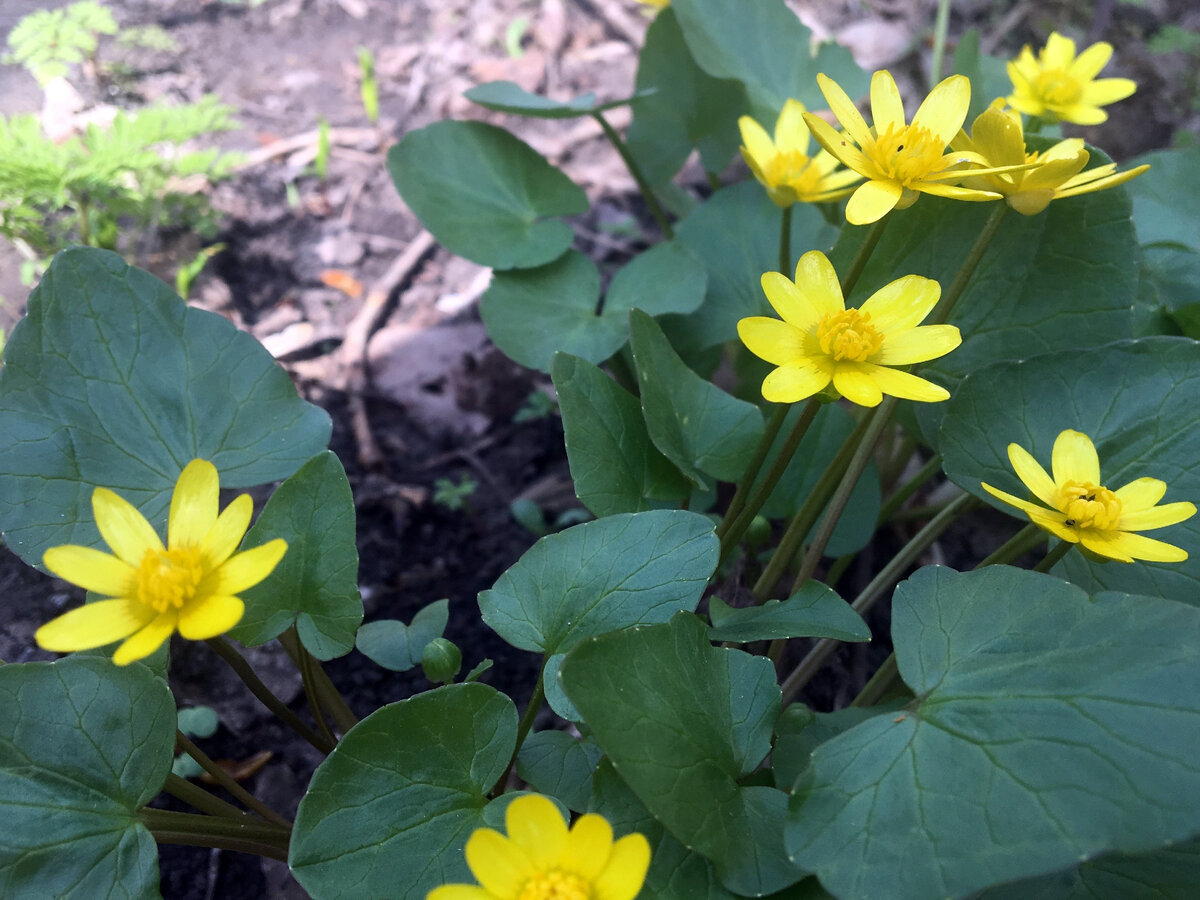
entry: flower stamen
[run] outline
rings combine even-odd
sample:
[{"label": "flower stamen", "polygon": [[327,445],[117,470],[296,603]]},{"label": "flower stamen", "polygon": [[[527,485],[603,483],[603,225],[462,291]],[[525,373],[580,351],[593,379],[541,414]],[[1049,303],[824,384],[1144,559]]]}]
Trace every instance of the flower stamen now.
[{"label": "flower stamen", "polygon": [[194,597],[204,572],[197,548],[185,546],[166,550],[147,549],[138,570],[136,599],[160,613],[173,609],[179,610]]},{"label": "flower stamen", "polygon": [[1067,516],[1067,524],[1073,527],[1108,530],[1116,528],[1120,518],[1122,507],[1120,499],[1109,489],[1089,482],[1067,481],[1057,489],[1056,497],[1057,505],[1062,513]]},{"label": "flower stamen", "polygon": [[816,332],[819,345],[822,351],[838,361],[863,362],[880,351],[884,339],[870,322],[870,314],[853,308],[841,312],[827,315],[818,323]]},{"label": "flower stamen", "polygon": [[593,893],[590,885],[583,879],[577,875],[557,869],[553,869],[548,871],[537,873],[523,885],[516,900],[591,900]]}]

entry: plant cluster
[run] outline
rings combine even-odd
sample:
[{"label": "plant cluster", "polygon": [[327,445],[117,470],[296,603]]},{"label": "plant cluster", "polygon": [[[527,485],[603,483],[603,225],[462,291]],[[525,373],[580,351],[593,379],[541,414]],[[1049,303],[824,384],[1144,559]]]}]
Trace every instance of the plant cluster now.
[{"label": "plant cluster", "polygon": [[[543,536],[478,599],[478,614],[507,644],[540,657],[537,680],[515,698],[487,683],[496,673],[445,638],[450,604],[435,600],[408,621],[362,621],[350,482],[327,445],[331,425],[252,338],[102,249],[74,248],[56,256],[12,336],[0,376],[0,528],[14,553],[89,590],[91,602],[42,626],[38,643],[73,655],[53,662],[0,666],[0,892],[8,896],[156,895],[155,841],[230,848],[284,860],[311,896],[473,900],[688,898],[1187,897],[1200,880],[1200,774],[1193,759],[1200,691],[1199,344],[1187,333],[1198,240],[1184,196],[1194,189],[1195,156],[1165,154],[1119,171],[1096,146],[1056,135],[1057,121],[1096,122],[1133,84],[1099,76],[1112,49],[1055,35],[1012,61],[1012,83],[995,88],[965,42],[952,74],[915,103],[884,70],[867,77],[840,48],[819,47],[782,0],[676,0],[656,5],[630,98],[557,101],[500,81],[467,92],[481,107],[526,116],[595,119],[629,167],[663,236],[605,280],[563,219],[588,211],[584,191],[512,133],[484,122],[438,122],[404,136],[387,160],[402,198],[446,247],[495,270],[480,311],[494,342],[512,358],[553,378],[576,495],[595,518]],[[324,755],[291,821],[234,781],[185,735],[165,674],[170,636],[206,641],[266,706]],[[863,616],[889,598],[891,652],[846,709],[818,713],[801,698],[841,642],[887,641]],[[356,719],[319,664],[355,651],[395,672],[421,667],[436,686]],[[915,567],[938,538],[985,502],[1011,513],[1022,527],[986,558]],[[279,702],[236,648],[279,640],[300,670],[308,716]],[[680,217],[671,179],[694,151],[714,178],[740,150],[754,177],[715,190]],[[907,516],[925,522],[885,561],[859,551]],[[171,772],[177,746],[227,789],[228,801]],[[245,496],[220,509],[217,491],[281,481],[254,522]],[[905,506],[944,472],[947,501],[919,512]],[[856,558],[871,577],[848,601],[837,590]],[[634,109],[627,139],[604,116],[623,103]],[[161,790],[197,811],[175,813],[150,804]],[[738,380],[729,392],[713,381],[720,361]],[[850,98],[870,95],[869,120]]]}]

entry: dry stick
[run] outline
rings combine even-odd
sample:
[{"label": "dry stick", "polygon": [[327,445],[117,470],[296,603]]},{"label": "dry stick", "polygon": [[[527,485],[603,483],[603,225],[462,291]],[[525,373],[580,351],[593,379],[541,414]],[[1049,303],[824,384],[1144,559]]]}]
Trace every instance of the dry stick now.
[{"label": "dry stick", "polygon": [[312,657],[300,641],[294,629],[288,629],[277,638],[295,664],[300,668],[300,660],[305,656],[309,657],[313,687],[319,701],[319,705],[329,714],[337,728],[344,734],[356,725],[359,721],[316,658]]},{"label": "dry stick", "polygon": [[241,820],[142,807],[138,812],[138,819],[150,831],[156,842],[234,850],[252,853],[287,862],[290,831],[271,824],[258,822],[247,817]]},{"label": "dry stick", "polygon": [[213,779],[247,807],[265,820],[283,828],[291,829],[291,822],[268,806],[240,785],[233,777],[195,745],[181,731],[176,732],[176,744],[199,764]]},{"label": "dry stick", "polygon": [[250,665],[227,640],[220,636],[207,640],[208,645],[227,662],[255,697],[275,715],[313,746],[324,754],[330,753],[335,747],[310,728],[276,696],[261,680]]},{"label": "dry stick", "polygon": [[203,788],[173,773],[168,773],[163,791],[200,811],[211,815],[237,819],[244,819],[249,814],[222,800]]},{"label": "dry stick", "polygon": [[[905,569],[946,530],[953,521],[980,501],[971,495],[963,494],[954,501],[915,535],[899,552],[868,584],[853,601],[852,608],[861,615],[868,611],[889,586],[899,580]],[[823,639],[817,643],[784,681],[782,687],[784,705],[788,704],[810,680],[822,666],[839,642],[829,639]]]}]

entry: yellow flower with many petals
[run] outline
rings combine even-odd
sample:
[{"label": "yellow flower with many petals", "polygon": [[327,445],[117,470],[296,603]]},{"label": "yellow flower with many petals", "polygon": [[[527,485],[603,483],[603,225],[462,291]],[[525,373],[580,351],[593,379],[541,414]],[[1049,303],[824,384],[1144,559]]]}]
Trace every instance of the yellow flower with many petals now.
[{"label": "yellow flower with many petals", "polygon": [[902,277],[880,289],[857,309],[846,309],[836,272],[823,253],[811,250],[798,261],[794,282],[776,271],[763,274],[761,281],[765,295],[782,320],[766,317],[748,317],[738,321],[738,335],[752,353],[777,366],[762,383],[762,394],[769,402],[790,403],[811,397],[829,386],[854,403],[864,406],[878,406],[884,394],[925,402],[945,401],[950,395],[945,389],[913,374],[890,367],[905,366],[941,357],[962,343],[959,329],[951,325],[918,326],[936,305],[941,293],[938,282],[916,275]]},{"label": "yellow flower with many petals", "polygon": [[1034,524],[1056,536],[1100,556],[1130,563],[1137,559],[1158,562],[1179,562],[1187,559],[1187,552],[1173,545],[1133,533],[1174,525],[1189,518],[1197,512],[1194,503],[1180,501],[1157,506],[1168,487],[1162,480],[1146,477],[1138,478],[1113,492],[1101,483],[1098,455],[1090,438],[1083,433],[1068,429],[1059,434],[1052,448],[1052,476],[1022,447],[1014,443],[1008,445],[1009,460],[1019,478],[1043,505],[1021,499],[982,482],[982,487],[995,497],[1025,512]]},{"label": "yellow flower with many petals", "polygon": [[1033,168],[967,178],[964,185],[1001,193],[1011,208],[1024,215],[1035,215],[1043,211],[1051,201],[1117,186],[1149,170],[1148,164],[1118,174],[1114,162],[1083,171],[1090,157],[1081,139],[1064,140],[1041,152],[1027,152],[1020,114],[1004,108],[1004,99],[998,99],[974,121],[970,136],[961,131],[951,144],[955,149],[971,151],[986,160],[989,165],[1000,167],[1028,163]]},{"label": "yellow flower with many petals", "polygon": [[[958,186],[969,166],[985,166],[984,160],[967,151],[944,152],[964,122],[970,102],[970,82],[959,74],[941,81],[921,104],[910,124],[906,124],[903,103],[893,77],[884,69],[873,74],[871,89],[873,127],[869,127],[849,97],[834,81],[818,73],[818,83],[833,113],[847,132],[845,138],[819,117],[807,112],[803,116],[817,142],[849,168],[868,179],[853,192],[845,213],[850,224],[863,225],[877,221],[894,208],[903,209],[913,204],[921,192],[961,200],[982,201],[1000,199],[997,193]],[[1008,170],[974,169],[973,174]]]},{"label": "yellow flower with many petals", "polygon": [[1101,107],[1128,97],[1136,91],[1136,83],[1130,79],[1120,78],[1094,79],[1112,57],[1113,47],[1105,42],[1093,44],[1076,57],[1074,41],[1055,32],[1050,35],[1046,44],[1035,57],[1030,47],[1026,44],[1016,60],[1008,62],[1007,69],[1015,91],[1008,98],[1009,104],[1022,113],[1050,120],[1085,125],[1099,124],[1107,120],[1107,114]]},{"label": "yellow flower with many petals", "polygon": [[249,495],[240,495],[218,515],[219,478],[215,466],[198,458],[187,465],[179,476],[171,499],[166,548],[155,530],[136,508],[107,488],[95,488],[91,501],[98,530],[112,551],[112,555],[84,546],[62,545],[47,549],[42,559],[47,569],[65,580],[109,598],[77,608],[43,625],[34,636],[43,649],[59,652],[93,649],[123,639],[112,660],[122,666],[146,657],[159,648],[176,630],[189,640],[209,639],[230,630],[242,617],[245,604],[236,595],[267,578],[287,550],[286,542],[280,538],[241,553],[234,553],[250,523],[253,505]]},{"label": "yellow flower with many petals", "polygon": [[506,809],[507,838],[491,828],[476,829],[468,839],[465,850],[467,863],[481,886],[455,884],[436,888],[427,895],[427,900],[633,900],[641,890],[650,862],[650,845],[644,836],[635,832],[614,842],[610,824],[600,815],[586,813],[569,829],[555,804],[543,795],[529,794],[514,798]]},{"label": "yellow flower with many petals", "polygon": [[776,122],[773,139],[757,121],[748,116],[742,116],[738,122],[742,140],[741,153],[756,178],[766,189],[771,200],[777,205],[785,208],[796,202],[822,202],[836,200],[850,193],[849,185],[861,179],[858,173],[846,170],[838,171],[839,161],[825,150],[819,150],[815,156],[809,156],[810,132],[803,119],[805,108],[799,101],[788,99]]}]

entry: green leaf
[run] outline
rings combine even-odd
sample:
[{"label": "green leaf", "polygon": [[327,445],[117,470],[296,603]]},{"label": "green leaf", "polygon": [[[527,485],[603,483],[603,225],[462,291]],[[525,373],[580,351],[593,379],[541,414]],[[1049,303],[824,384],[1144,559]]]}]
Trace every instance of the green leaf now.
[{"label": "green leaf", "polygon": [[793,703],[782,712],[775,726],[776,735],[771,756],[772,772],[776,786],[785,791],[791,791],[800,775],[807,769],[813,751],[820,745],[853,727],[873,717],[900,708],[891,704],[872,707],[848,707],[829,713],[816,713],[799,703]]},{"label": "green leaf", "polygon": [[586,811],[591,793],[593,772],[603,753],[591,740],[577,739],[564,731],[542,731],[530,735],[522,746],[517,759],[517,774],[535,790],[558,799],[571,810],[578,812]]},{"label": "green leaf", "polygon": [[537,118],[562,119],[594,114],[629,104],[638,99],[638,94],[624,99],[598,104],[594,93],[586,93],[564,102],[555,101],[543,96],[531,93],[513,82],[500,80],[489,82],[475,86],[464,93],[466,98],[479,105],[492,110]]},{"label": "green leaf", "polygon": [[[1009,211],[948,321],[960,328],[964,343],[946,356],[921,366],[920,374],[950,388],[965,375],[991,363],[1051,351],[1071,351],[1133,336],[1131,309],[1136,299],[1139,269],[1128,196],[1121,187],[1052,202],[1045,212],[1031,218]],[[879,288],[904,275],[917,274],[939,280],[944,292],[950,285],[994,206],[922,196],[911,208],[894,212],[848,304],[857,306]],[[868,228],[846,226],[831,257],[838,271],[843,273]],[[932,437],[944,411],[944,403],[920,403],[915,405],[924,435]],[[1096,164],[1107,160],[1100,151],[1089,147]]]},{"label": "green leaf", "polygon": [[978,900],[1125,900],[1134,896],[1142,900],[1194,900],[1197,885],[1200,881],[1200,840],[1194,839],[1185,843],[1139,854],[1110,854],[1083,864],[1073,869],[988,890],[978,895]]},{"label": "green leaf", "polygon": [[971,84],[971,101],[964,127],[969,129],[977,116],[987,109],[993,98],[1007,96],[1013,85],[1007,74],[1006,61],[993,55],[982,53],[980,47],[980,32],[978,28],[970,28],[960,37],[955,46],[952,60],[951,71],[968,77]]},{"label": "green leaf", "polygon": [[510,644],[521,649],[551,654],[563,653],[586,638],[609,631],[666,621],[679,610],[694,610],[717,562],[718,546],[711,519],[682,510],[661,510],[605,517],[542,538],[500,577],[493,588],[478,595],[483,620]]},{"label": "green leaf", "polygon": [[671,314],[686,314],[694,311],[703,303],[707,282],[707,273],[703,262],[683,243],[675,240],[661,243],[638,255],[616,273],[608,289],[605,299],[605,313],[619,316],[624,321],[627,311],[636,308],[652,316]]},{"label": "green leaf", "polygon": [[[1049,471],[1054,440],[1067,427],[1087,434],[1097,447],[1103,484],[1115,490],[1140,477],[1159,478],[1169,485],[1163,502],[1200,499],[1200,468],[1196,464],[1196,448],[1200,443],[1200,344],[1185,338],[1153,337],[1064,354],[1046,354],[1019,362],[994,365],[966,378],[950,401],[938,442],[947,475],[963,488],[1024,522],[1027,515],[992,498],[980,488],[981,480],[1021,498],[1029,493],[1014,473],[1006,455],[1008,443],[1018,443]],[[1185,563],[1092,563],[1077,551],[1070,552],[1056,569],[1086,589],[1105,588],[1135,593],[1149,593],[1195,605],[1200,604],[1200,553],[1200,515],[1147,535],[1194,551]]]},{"label": "green leaf", "polygon": [[[825,404],[818,412],[776,487],[763,506],[762,514],[769,518],[790,520],[799,510],[826,469],[855,428],[854,420],[846,410],[835,404]],[[826,547],[826,555],[835,557],[862,549],[873,538],[881,504],[881,491],[877,466],[871,461],[858,481]],[[804,404],[795,404],[784,424],[781,432],[786,435],[801,413]],[[775,462],[783,442],[778,442],[768,454],[764,466],[768,467]]]},{"label": "green leaf", "polygon": [[770,787],[742,787],[738,780],[753,771],[769,751],[772,728],[779,711],[780,692],[770,660],[733,650],[712,648],[701,620],[685,613],[667,624],[612,633],[584,642],[570,653],[559,675],[568,695],[584,716],[597,741],[637,797],[680,842],[712,860],[723,886],[738,894],[760,895],[796,883],[803,873],[789,863],[782,849],[781,825],[786,795]]},{"label": "green leaf", "polygon": [[548,373],[555,351],[567,352],[593,363],[603,362],[620,349],[627,339],[627,327],[622,317],[596,314],[600,291],[600,276],[595,264],[582,253],[571,249],[553,262],[535,269],[495,273],[481,301],[480,311],[490,337],[505,354],[522,365]]},{"label": "green leaf", "polygon": [[772,118],[760,120],[769,131],[773,131],[774,119],[789,98],[797,99],[811,108],[827,107],[818,87],[815,75],[824,73],[840,84],[851,97],[864,95],[868,87],[867,75],[856,65],[848,49],[827,42],[812,52],[812,34],[783,0],[758,0],[750,6],[742,0],[674,0],[672,6],[690,51],[700,67],[713,77],[742,81],[758,117],[769,111]]},{"label": "green leaf", "polygon": [[583,718],[562,689],[559,673],[562,664],[566,657],[566,653],[558,653],[548,656],[546,662],[543,674],[543,684],[547,703],[556,714],[565,720],[574,723],[581,723]]},{"label": "green leaf", "polygon": [[1126,188],[1133,200],[1133,216],[1139,242],[1144,245],[1172,245],[1200,253],[1200,224],[1190,212],[1200,206],[1200,188],[1194,175],[1200,168],[1200,147],[1187,149],[1161,150],[1145,154],[1129,162],[1128,168],[1150,163],[1151,169],[1129,182]]},{"label": "green leaf", "polygon": [[655,320],[638,309],[630,313],[632,345],[640,382],[642,410],[650,437],[657,448],[701,489],[709,487],[705,474],[730,483],[738,480],[763,435],[762,415],[757,407],[729,395],[691,370],[679,357]]},{"label": "green leaf", "polygon": [[203,738],[211,737],[217,730],[219,723],[218,716],[215,710],[207,706],[197,706],[179,709],[177,715],[177,728],[186,735]]},{"label": "green leaf", "polygon": [[472,882],[462,851],[467,838],[474,829],[483,827],[487,793],[506,769],[516,742],[517,714],[511,700],[486,685],[474,683],[442,687],[381,708],[353,727],[316,771],[297,812],[288,860],[293,875],[315,899],[351,896],[389,897],[398,900],[422,900],[433,887],[449,882]]},{"label": "green leaf", "polygon": [[710,598],[709,614],[712,625],[708,631],[712,641],[730,641],[740,643],[796,637],[811,637],[830,638],[841,641],[870,641],[870,629],[858,614],[832,589],[814,580],[809,580],[795,593],[783,602],[773,598],[760,606],[734,609],[715,596]]},{"label": "green leaf", "polygon": [[440,121],[407,133],[388,153],[388,171],[405,202],[442,245],[455,254],[496,269],[537,267],[557,259],[571,244],[574,232],[564,222],[546,218],[586,213],[589,204],[583,190],[520,139],[501,128],[478,122]]},{"label": "green leaf", "polygon": [[717,880],[712,864],[705,857],[686,848],[667,831],[651,814],[615,771],[610,760],[601,761],[595,772],[589,810],[605,817],[618,833],[638,832],[646,837],[651,847],[651,862],[640,897],[662,900],[735,900],[735,895],[724,889]]},{"label": "green leaf", "polygon": [[1168,310],[1172,311],[1173,317],[1189,337],[1196,337],[1196,332],[1187,331],[1188,314],[1184,311],[1194,308],[1196,296],[1200,296],[1200,252],[1184,249],[1177,245],[1156,245],[1144,248],[1141,274],[1143,290],[1148,286],[1152,291],[1152,298]]},{"label": "green leaf", "polygon": [[[750,180],[719,190],[676,228],[676,239],[690,249],[708,268],[708,284],[705,300],[698,310],[685,317],[669,317],[663,325],[677,350],[684,356],[735,338],[738,319],[748,316],[773,314],[760,286],[761,275],[778,267],[781,213],[757,182]],[[809,249],[829,246],[838,232],[826,223],[818,210],[808,203],[793,206],[791,241],[793,261]]]},{"label": "green leaf", "polygon": [[246,614],[230,635],[251,647],[267,642],[294,624],[301,642],[317,659],[327,660],[347,654],[355,645],[355,635],[364,615],[357,584],[358,557],[355,536],[355,507],[347,477],[337,456],[329,450],[313,458],[277,489],[244,540],[243,547],[254,547],[281,536],[289,543],[287,551],[271,578],[245,591]]},{"label": "green leaf", "polygon": [[652,93],[633,104],[633,117],[627,135],[627,143],[647,179],[655,184],[667,181],[680,170],[693,149],[698,150],[705,170],[715,172],[723,171],[737,151],[739,143],[737,119],[746,104],[745,91],[737,81],[714,79],[695,63],[685,43],[674,10],[667,8],[657,14],[647,31],[639,57],[635,86],[640,91],[652,89]]},{"label": "green leaf", "polygon": [[171,768],[176,719],[173,700],[165,682],[140,665],[117,667],[107,660],[78,657],[44,663],[0,665],[0,821],[4,822],[0,848],[0,895],[9,898],[75,898],[87,900],[98,897],[159,898],[157,847],[148,830],[139,822],[136,811],[157,794]]},{"label": "green leaf", "polygon": [[639,512],[653,508],[650,499],[678,500],[687,495],[687,484],[678,471],[651,443],[637,398],[630,394],[594,365],[569,354],[559,353],[554,356],[551,372],[561,411],[566,448],[576,496],[597,518],[625,512]]},{"label": "green leaf", "polygon": [[826,888],[842,899],[885,897],[900,900],[960,896],[1001,882],[1055,871],[1111,850],[1142,852],[1200,830],[1200,769],[1194,761],[1195,723],[1200,712],[1200,611],[1172,601],[1113,593],[1092,596],[1054,577],[996,565],[970,574],[928,566],[898,587],[893,600],[893,635],[900,674],[918,697],[900,716],[877,716],[818,746],[793,798],[785,840],[796,864],[815,870]]},{"label": "green leaf", "polygon": [[415,614],[409,626],[397,620],[378,620],[363,624],[358,630],[356,638],[356,648],[377,664],[392,671],[407,671],[420,664],[425,646],[431,641],[442,636],[448,622],[448,599],[441,599],[424,607]]},{"label": "green leaf", "polygon": [[40,565],[43,550],[58,543],[103,546],[92,519],[91,498],[95,486],[109,487],[138,507],[154,525],[163,526],[176,479],[188,461],[207,458],[219,469],[223,487],[247,487],[286,477],[327,444],[331,425],[327,413],[300,399],[289,377],[258,342],[215,314],[189,307],[158,279],[125,263],[117,254],[90,248],[74,248],[58,254],[29,299],[28,312],[11,333],[0,370],[0,431],[6,438],[0,453],[0,528],[9,547],[31,565]]}]

